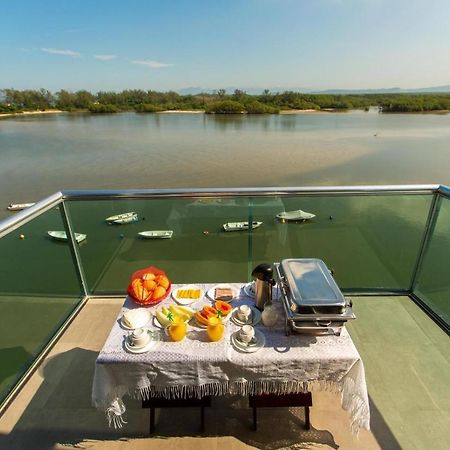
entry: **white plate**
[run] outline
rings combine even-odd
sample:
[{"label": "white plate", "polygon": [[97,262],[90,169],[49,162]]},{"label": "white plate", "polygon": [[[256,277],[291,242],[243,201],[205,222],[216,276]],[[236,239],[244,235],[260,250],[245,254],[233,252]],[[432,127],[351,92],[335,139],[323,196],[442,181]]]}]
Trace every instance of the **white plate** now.
[{"label": "white plate", "polygon": [[255,298],[256,293],[255,290],[255,283],[254,281],[244,285],[243,288],[244,292],[248,297]]},{"label": "white plate", "polygon": [[[167,326],[165,327],[161,324],[157,318],[156,313],[153,318],[153,324],[158,328],[162,329],[166,329],[167,327]],[[195,317],[195,315],[193,315],[192,318],[185,320],[185,323],[187,323],[194,319]],[[191,309],[190,307],[189,309]]]},{"label": "white plate", "polygon": [[257,351],[265,346],[265,337],[263,333],[257,329],[255,329],[255,340],[256,342],[250,345],[245,344],[241,342],[238,336],[239,331],[232,334],[230,340],[232,345],[238,350],[247,353],[253,353]]},{"label": "white plate", "polygon": [[[231,314],[233,313],[231,313],[225,316],[221,316],[222,318],[222,322],[224,325],[228,323],[231,317]],[[202,324],[198,322],[194,315],[193,319],[195,322],[195,326],[205,329],[207,328],[207,325]]]},{"label": "white plate", "polygon": [[151,312],[148,309],[144,308],[138,308],[140,311],[142,315],[142,319],[139,320],[138,325],[137,324],[134,328],[129,327],[123,323],[123,314],[120,320],[120,326],[126,330],[130,330],[130,331],[135,329],[144,327],[150,320],[152,316]]},{"label": "white plate", "polygon": [[255,325],[260,322],[261,318],[261,313],[256,307],[252,306],[250,306],[251,310],[251,320],[249,320],[245,322],[241,320],[237,317],[237,314],[238,308],[234,308],[231,314],[231,321],[235,324],[239,326],[250,325]]},{"label": "white plate", "polygon": [[219,284],[207,290],[207,295],[213,302],[216,301],[215,296],[215,289],[218,288],[227,288],[231,289],[233,294],[233,298],[230,300],[220,300],[230,304],[234,299],[238,297],[238,290],[232,286],[228,284]]},{"label": "white plate", "polygon": [[[255,283],[254,281],[248,283],[243,286],[243,290],[246,296],[250,297],[251,298],[256,298]],[[278,287],[276,284],[272,289],[272,300],[277,300],[279,297],[279,292]]]},{"label": "white plate", "polygon": [[[185,306],[185,305],[189,305],[195,302],[202,300],[203,296],[204,296],[204,292],[199,286],[192,284],[188,285],[182,286],[172,291],[172,298],[179,304]],[[190,299],[177,298],[177,294],[179,290],[184,290],[186,289],[199,289],[200,291],[200,295],[198,299]]]},{"label": "white plate", "polygon": [[124,346],[125,348],[128,352],[137,354],[144,353],[150,350],[159,340],[159,336],[149,330],[146,331],[150,334],[149,338],[149,342],[145,345],[141,347],[137,347],[130,345],[128,336],[126,336],[124,342]]}]

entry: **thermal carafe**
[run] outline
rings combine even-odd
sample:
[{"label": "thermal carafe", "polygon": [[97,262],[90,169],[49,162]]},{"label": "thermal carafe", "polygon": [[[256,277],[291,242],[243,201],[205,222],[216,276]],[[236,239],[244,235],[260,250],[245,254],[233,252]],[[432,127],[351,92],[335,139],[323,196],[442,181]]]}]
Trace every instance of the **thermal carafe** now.
[{"label": "thermal carafe", "polygon": [[273,269],[271,265],[266,263],[262,263],[253,269],[252,276],[255,280],[255,300],[256,306],[259,310],[263,311],[265,304],[271,304],[272,300],[272,288],[275,283],[273,276]]}]

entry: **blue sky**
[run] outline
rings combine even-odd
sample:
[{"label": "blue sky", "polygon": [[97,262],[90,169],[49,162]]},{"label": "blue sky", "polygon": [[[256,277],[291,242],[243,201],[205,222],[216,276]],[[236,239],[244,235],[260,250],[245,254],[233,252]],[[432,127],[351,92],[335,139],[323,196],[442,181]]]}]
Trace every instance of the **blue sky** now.
[{"label": "blue sky", "polygon": [[118,90],[133,88],[164,90],[197,86],[212,88],[232,86],[246,88],[294,87],[315,89],[342,88],[420,87],[450,84],[450,2],[446,0],[254,0],[203,1],[75,0],[15,0],[1,3],[0,50],[0,88],[11,87],[20,89],[45,87],[53,91],[61,89]]}]

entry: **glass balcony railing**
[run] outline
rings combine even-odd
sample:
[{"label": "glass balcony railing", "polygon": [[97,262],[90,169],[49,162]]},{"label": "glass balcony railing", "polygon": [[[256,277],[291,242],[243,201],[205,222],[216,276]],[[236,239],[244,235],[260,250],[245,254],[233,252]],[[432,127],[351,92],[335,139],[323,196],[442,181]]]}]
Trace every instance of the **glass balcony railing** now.
[{"label": "glass balcony railing", "polygon": [[64,228],[60,210],[53,208],[21,226],[0,239],[0,315],[1,319],[0,338],[0,400],[5,396],[48,343],[79,302],[81,297],[80,287],[72,258],[70,247],[67,243],[53,241],[47,234],[47,230],[63,230]]},{"label": "glass balcony railing", "polygon": [[414,289],[414,293],[446,324],[450,324],[450,277],[448,267],[448,261],[450,261],[450,199],[446,197],[439,197],[436,202],[435,211],[431,225],[430,223],[429,238],[421,262],[420,269]]},{"label": "glass balcony railing", "polygon": [[[90,296],[123,295],[133,271],[151,265],[163,268],[174,283],[211,282],[244,282],[250,280],[252,267],[262,262],[273,262],[288,258],[316,257],[324,260],[333,271],[338,284],[347,295],[375,293],[379,295],[397,293],[408,294],[448,331],[450,279],[445,268],[450,256],[450,197],[448,188],[436,186],[379,187],[338,188],[216,190],[168,191],[116,191],[66,192],[55,196],[0,223],[0,313],[6,324],[0,331],[0,351],[3,357],[0,375],[0,401],[68,318],[80,307],[80,302]],[[278,213],[300,209],[317,215],[312,221],[285,222],[276,217]],[[226,222],[263,222],[257,229],[228,233],[222,228]],[[127,212],[137,212],[138,221],[122,225],[108,223],[106,218]],[[172,230],[174,236],[169,239],[144,239],[137,233],[150,230]],[[47,231],[64,231],[68,239],[61,242],[49,236]],[[74,233],[86,234],[87,238],[76,244]]]}]

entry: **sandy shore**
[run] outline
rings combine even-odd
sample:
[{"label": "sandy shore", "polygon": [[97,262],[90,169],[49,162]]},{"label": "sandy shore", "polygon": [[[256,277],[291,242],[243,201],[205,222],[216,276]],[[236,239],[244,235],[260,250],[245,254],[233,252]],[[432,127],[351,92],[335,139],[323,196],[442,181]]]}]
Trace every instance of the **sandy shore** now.
[{"label": "sandy shore", "polygon": [[26,111],[19,113],[0,113],[0,118],[6,117],[19,116],[33,115],[48,114],[62,113],[63,111],[55,109],[51,109],[53,110],[49,110],[39,111],[41,110],[33,111]]},{"label": "sandy shore", "polygon": [[203,110],[167,110],[165,111],[161,111],[157,113],[162,114],[180,113],[199,114],[206,112]]}]

